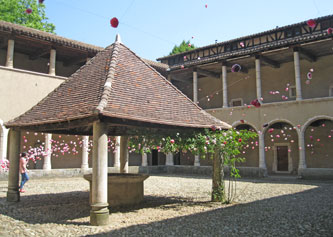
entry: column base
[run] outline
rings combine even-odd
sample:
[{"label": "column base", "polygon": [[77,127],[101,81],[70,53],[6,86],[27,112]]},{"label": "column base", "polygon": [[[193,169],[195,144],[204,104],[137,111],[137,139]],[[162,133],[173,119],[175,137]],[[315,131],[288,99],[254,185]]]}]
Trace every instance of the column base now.
[{"label": "column base", "polygon": [[200,166],[200,157],[197,155],[196,154],[194,161],[194,166]]},{"label": "column base", "polygon": [[7,201],[10,202],[19,202],[20,200],[20,194],[18,190],[8,190],[7,193]]},{"label": "column base", "polygon": [[109,223],[109,214],[108,203],[102,203],[98,204],[95,204],[91,205],[92,209],[90,212],[90,224],[94,226],[99,226],[108,225]]},{"label": "column base", "polygon": [[259,175],[258,173],[259,177],[267,177],[268,176],[267,169],[268,168],[265,168],[259,167]]}]

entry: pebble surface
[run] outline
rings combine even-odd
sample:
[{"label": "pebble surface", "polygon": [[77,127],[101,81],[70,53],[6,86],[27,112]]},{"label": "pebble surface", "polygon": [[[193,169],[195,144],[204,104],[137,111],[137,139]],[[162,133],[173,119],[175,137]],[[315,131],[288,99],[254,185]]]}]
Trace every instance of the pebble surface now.
[{"label": "pebble surface", "polygon": [[227,205],[210,202],[211,178],[199,176],[150,176],[145,182],[145,200],[140,204],[135,206],[110,209],[109,226],[94,227],[89,225],[89,183],[82,178],[61,178],[29,180],[25,186],[26,193],[22,194],[20,203],[10,203],[6,202],[7,181],[0,181],[0,236],[166,236],[333,236],[333,181],[305,181],[290,177],[255,179],[244,179],[238,180],[234,203]]}]

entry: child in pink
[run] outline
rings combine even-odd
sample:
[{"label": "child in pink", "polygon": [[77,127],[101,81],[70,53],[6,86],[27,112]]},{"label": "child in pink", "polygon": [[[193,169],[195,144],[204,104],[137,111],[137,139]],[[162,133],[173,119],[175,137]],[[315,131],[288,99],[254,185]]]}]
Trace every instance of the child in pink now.
[{"label": "child in pink", "polygon": [[19,191],[23,193],[26,191],[22,189],[24,185],[29,179],[29,178],[27,174],[28,171],[27,166],[27,155],[24,151],[21,155],[19,166],[19,168],[21,175],[21,185],[20,183]]}]

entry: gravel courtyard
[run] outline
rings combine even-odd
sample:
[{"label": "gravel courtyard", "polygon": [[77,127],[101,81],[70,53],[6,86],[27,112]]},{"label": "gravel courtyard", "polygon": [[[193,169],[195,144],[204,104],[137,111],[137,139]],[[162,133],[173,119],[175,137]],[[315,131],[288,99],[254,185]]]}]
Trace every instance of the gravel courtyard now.
[{"label": "gravel courtyard", "polygon": [[30,180],[26,185],[27,192],[21,195],[21,202],[14,204],[6,202],[7,181],[0,181],[0,236],[333,236],[333,181],[304,181],[289,177],[276,177],[256,180],[244,179],[237,182],[237,198],[233,204],[225,205],[210,202],[211,181],[210,177],[176,176],[151,176],[145,182],[145,199],[142,204],[125,208],[111,209],[109,226],[99,227],[89,226],[89,183],[81,178],[46,179]]}]

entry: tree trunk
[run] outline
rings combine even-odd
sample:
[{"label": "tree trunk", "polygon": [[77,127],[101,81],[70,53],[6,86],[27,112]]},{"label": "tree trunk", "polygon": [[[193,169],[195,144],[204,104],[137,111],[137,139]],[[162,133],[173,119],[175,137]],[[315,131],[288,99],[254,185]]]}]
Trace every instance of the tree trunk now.
[{"label": "tree trunk", "polygon": [[224,160],[223,155],[219,152],[221,151],[216,151],[213,156],[213,164],[212,191],[212,195],[211,200],[214,202],[225,202],[225,194],[224,175],[224,169],[223,171],[224,165]]}]

